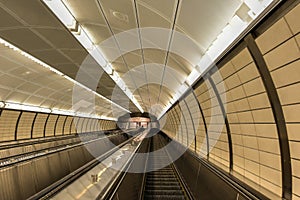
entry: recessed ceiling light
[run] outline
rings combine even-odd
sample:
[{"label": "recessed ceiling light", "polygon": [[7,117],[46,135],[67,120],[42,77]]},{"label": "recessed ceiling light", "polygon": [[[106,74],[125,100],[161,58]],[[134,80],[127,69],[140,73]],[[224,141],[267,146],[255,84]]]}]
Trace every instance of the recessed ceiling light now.
[{"label": "recessed ceiling light", "polygon": [[129,21],[128,15],[125,14],[117,11],[111,10],[110,11],[110,12],[117,20],[128,23]]},{"label": "recessed ceiling light", "polygon": [[29,71],[27,71],[21,74],[24,76],[29,75],[33,72]]}]

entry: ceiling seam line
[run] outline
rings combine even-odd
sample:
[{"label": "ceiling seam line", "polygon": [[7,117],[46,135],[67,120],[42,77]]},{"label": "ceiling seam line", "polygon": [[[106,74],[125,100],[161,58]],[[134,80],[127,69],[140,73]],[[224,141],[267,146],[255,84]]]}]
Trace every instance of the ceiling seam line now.
[{"label": "ceiling seam line", "polygon": [[172,40],[173,38],[174,30],[177,18],[179,7],[181,1],[179,0],[177,2],[177,4],[175,12],[174,19],[172,27],[172,30],[168,46],[167,55],[166,53],[165,63],[162,76],[161,82],[160,89],[157,101],[158,104],[160,102],[160,98],[161,94],[162,86],[164,79],[166,66],[168,61],[170,47],[171,47]]},{"label": "ceiling seam line", "polygon": [[[122,53],[122,52],[118,42],[112,29],[110,25],[103,9],[101,3],[97,0],[97,5],[98,5],[101,12],[106,23],[108,28],[112,34],[113,37],[115,41],[117,46],[118,46],[119,52]],[[144,105],[143,99],[142,99],[138,88],[137,87],[135,80],[133,78],[129,68],[127,64],[123,55],[124,54],[121,54],[122,59],[128,70],[130,77],[134,84],[134,85],[138,92],[138,94],[140,97],[142,101],[143,105]],[[132,103],[137,107],[134,103],[133,101]],[[133,98],[134,96],[132,92]],[[131,98],[130,101],[132,101]],[[140,109],[138,108],[137,108],[138,110]]]},{"label": "ceiling seam line", "polygon": [[134,0],[135,11],[136,15],[136,19],[138,28],[139,40],[141,48],[142,54],[142,60],[144,68],[146,81],[147,83],[148,96],[149,104],[150,108],[152,105],[150,99],[150,95],[149,84],[147,74],[145,63],[144,50],[143,51],[142,39],[140,29],[140,25],[138,11],[137,4],[136,0]]}]

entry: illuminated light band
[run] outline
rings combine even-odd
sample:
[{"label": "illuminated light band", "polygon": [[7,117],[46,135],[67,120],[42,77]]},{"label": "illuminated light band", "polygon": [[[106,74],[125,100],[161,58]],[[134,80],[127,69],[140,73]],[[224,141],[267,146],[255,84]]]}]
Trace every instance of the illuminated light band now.
[{"label": "illuminated light band", "polygon": [[107,62],[103,54],[99,48],[95,46],[87,33],[79,23],[76,20],[69,9],[67,7],[61,0],[42,0],[48,7],[56,16],[70,31],[74,36],[89,53],[97,62],[103,69],[114,81],[123,91],[139,110],[143,113],[144,111],[132,93],[128,88],[125,83],[120,77],[118,73],[114,71],[111,64]]},{"label": "illuminated light band", "polygon": [[97,119],[108,120],[113,121],[117,121],[117,119],[101,115],[101,116],[93,114],[83,113],[77,113],[72,111],[66,110],[55,109],[45,108],[37,106],[20,104],[21,103],[7,102],[0,101],[0,107],[6,109],[18,110],[35,112],[44,113],[49,113],[54,114],[71,116],[82,117]]},{"label": "illuminated light band", "polygon": [[[281,1],[279,0],[276,1],[272,0],[244,0],[240,5],[249,9],[245,9],[246,13],[242,13],[243,15],[240,13],[236,13],[218,36],[205,53],[198,64],[187,77],[185,82],[183,85],[187,83],[191,87],[199,78],[218,58],[224,52],[225,52],[228,47],[234,43],[236,39],[238,39],[254,20],[260,19],[262,14],[269,6],[274,6]],[[188,89],[188,88],[183,92],[176,93],[174,98],[170,102],[171,104],[175,103]],[[157,119],[160,119],[164,113],[169,110],[166,107]],[[169,108],[172,107],[168,105]],[[243,16],[249,17],[247,18]]]},{"label": "illuminated light band", "polygon": [[59,71],[47,64],[29,54],[16,47],[8,42],[1,38],[0,39],[0,44],[2,44],[7,47],[15,51],[20,53],[20,54],[38,64],[61,76],[75,84],[86,90],[103,99],[112,104],[125,111],[130,113],[130,111],[117,104],[105,97],[96,92],[82,84]]}]

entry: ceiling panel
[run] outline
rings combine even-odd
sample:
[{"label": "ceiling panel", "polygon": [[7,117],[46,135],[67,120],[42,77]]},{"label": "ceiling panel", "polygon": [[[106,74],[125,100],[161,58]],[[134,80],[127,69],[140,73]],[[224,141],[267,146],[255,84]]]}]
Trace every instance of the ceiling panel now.
[{"label": "ceiling panel", "polygon": [[154,12],[158,15],[160,15],[169,20],[170,21],[173,19],[175,8],[178,0],[165,0],[161,1],[145,0],[137,0],[138,4],[149,9],[150,10]]},{"label": "ceiling panel", "polygon": [[[171,28],[172,23],[169,22],[171,21],[168,17],[164,17],[163,13],[162,15],[158,14],[158,12],[154,12],[148,4],[140,3],[138,3],[138,14],[140,25],[141,28],[148,27],[154,27],[167,28]],[[161,0],[160,2],[162,2]]]},{"label": "ceiling panel", "polygon": [[39,28],[35,28],[31,29],[34,30],[37,32],[49,42],[53,45],[53,48],[57,49],[65,49],[82,50],[82,48],[80,44],[72,37],[70,37],[70,33],[65,29],[56,29],[50,28],[40,27]]},{"label": "ceiling panel", "polygon": [[123,1],[117,0],[98,0],[100,3],[107,19],[110,26],[116,35],[119,31],[123,31],[135,28],[137,27],[135,13],[135,9],[132,0],[121,0]]},{"label": "ceiling panel", "polygon": [[30,30],[31,29],[25,28],[20,28],[16,30],[15,29],[11,30],[6,30],[0,31],[0,36],[6,40],[9,41],[13,41],[14,45],[15,45],[22,48],[28,50],[26,51],[38,50],[49,49],[52,47],[44,41]]},{"label": "ceiling panel", "polygon": [[165,62],[166,55],[166,51],[165,51],[158,49],[144,49],[144,53],[145,63],[149,63],[164,64]]},{"label": "ceiling panel", "polygon": [[134,51],[124,54],[123,56],[126,61],[126,63],[128,67],[129,70],[134,69],[136,67],[143,65],[143,60],[141,55],[141,51],[140,49],[135,51]]},{"label": "ceiling panel", "polygon": [[88,58],[88,54],[84,50],[80,49],[62,49],[59,51],[63,52],[63,54],[72,59],[72,61],[78,65],[84,64],[88,64],[86,62],[86,59],[90,59]]},{"label": "ceiling panel", "polygon": [[98,22],[94,22],[88,21],[84,22],[83,20],[82,24],[84,28],[89,34],[91,38],[91,39],[95,44],[100,45],[101,45],[101,43],[110,37],[111,37],[111,33],[109,30],[109,29],[106,24],[101,24]]},{"label": "ceiling panel", "polygon": [[5,28],[17,27],[21,25],[23,25],[19,22],[9,14],[6,11],[0,7],[0,30],[7,29]]},{"label": "ceiling panel", "polygon": [[209,47],[212,41],[215,40],[217,36],[222,30],[228,22],[233,16],[235,12],[241,3],[241,0],[225,0],[227,1],[213,0],[208,1],[206,0],[190,0],[188,1],[182,1],[180,10],[179,15],[177,21],[177,28],[181,29],[185,33],[196,41],[197,41],[199,45],[205,49]]},{"label": "ceiling panel", "polygon": [[189,75],[194,67],[186,60],[179,55],[173,54],[174,53],[169,53],[168,59],[167,66],[170,67],[180,73],[185,77]]},{"label": "ceiling panel", "polygon": [[42,60],[47,63],[52,63],[53,66],[56,66],[60,64],[60,63],[64,63],[67,64],[72,62],[66,57],[57,51],[57,50],[52,49],[50,50],[46,50],[36,51],[35,50],[34,55]]},{"label": "ceiling panel", "polygon": [[54,16],[50,14],[51,12],[43,5],[42,1],[38,0],[25,1],[15,0],[1,0],[0,3],[0,7],[4,8],[9,11],[15,14],[19,20],[20,20],[30,26],[46,26],[56,28],[63,28],[63,27],[58,20]]},{"label": "ceiling panel", "polygon": [[149,87],[150,97],[151,104],[153,105],[157,104],[158,100],[159,93],[160,87],[160,85],[156,84],[149,84],[148,87]]}]

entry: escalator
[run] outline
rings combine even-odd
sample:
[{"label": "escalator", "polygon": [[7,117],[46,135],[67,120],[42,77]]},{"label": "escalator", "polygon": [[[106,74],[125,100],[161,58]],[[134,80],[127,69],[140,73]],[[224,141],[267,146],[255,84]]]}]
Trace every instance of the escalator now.
[{"label": "escalator", "polygon": [[[166,151],[161,151],[163,152],[155,156],[150,156],[148,159],[148,165],[152,165],[151,168],[158,168],[160,163],[161,163],[169,159],[171,164],[161,169],[154,171],[146,173],[144,190],[143,195],[143,199],[148,200],[154,200],[158,199],[169,200],[176,200],[178,199],[183,200],[192,199],[188,197],[187,189],[186,191],[183,181],[180,178],[180,176]],[[150,151],[154,151],[162,148],[163,144],[160,138],[156,136],[153,139],[150,146]]]}]

